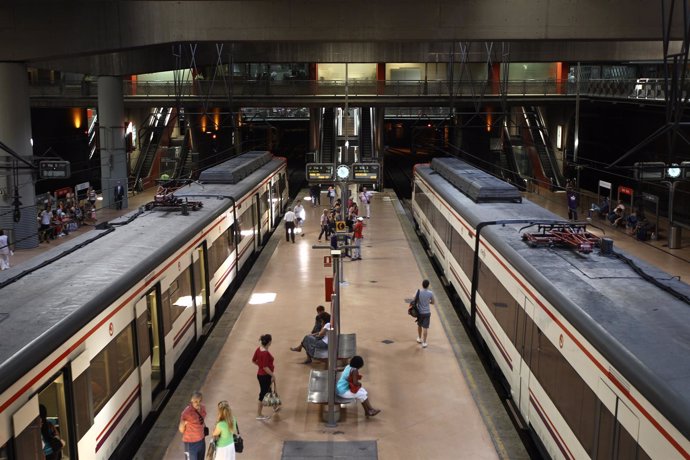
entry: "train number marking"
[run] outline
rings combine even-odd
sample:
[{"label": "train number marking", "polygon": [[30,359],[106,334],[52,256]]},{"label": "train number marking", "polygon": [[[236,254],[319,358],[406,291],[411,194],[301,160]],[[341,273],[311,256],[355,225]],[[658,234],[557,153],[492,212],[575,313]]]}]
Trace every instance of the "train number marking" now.
[{"label": "train number marking", "polygon": [[559,339],[559,348],[561,348],[562,350],[564,343],[564,339],[563,334],[560,334]]},{"label": "train number marking", "polygon": [[112,322],[110,322],[109,325],[108,329],[110,337],[111,336],[113,336],[114,332],[114,326]]}]

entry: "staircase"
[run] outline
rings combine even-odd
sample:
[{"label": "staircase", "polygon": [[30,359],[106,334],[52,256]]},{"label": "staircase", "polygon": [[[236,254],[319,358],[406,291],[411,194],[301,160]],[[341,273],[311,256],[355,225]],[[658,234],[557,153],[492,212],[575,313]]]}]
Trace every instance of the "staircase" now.
[{"label": "staircase", "polygon": [[320,163],[333,163],[334,159],[335,135],[335,112],[333,108],[326,108],[323,110],[320,149]]}]

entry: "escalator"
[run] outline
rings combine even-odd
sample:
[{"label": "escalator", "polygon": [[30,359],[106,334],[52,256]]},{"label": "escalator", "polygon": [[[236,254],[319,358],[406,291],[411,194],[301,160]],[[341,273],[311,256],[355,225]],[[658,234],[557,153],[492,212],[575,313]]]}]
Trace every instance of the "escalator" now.
[{"label": "escalator", "polygon": [[533,147],[534,151],[529,153],[532,158],[533,164],[534,177],[538,180],[546,184],[551,184],[556,187],[562,187],[564,184],[564,179],[557,165],[552,149],[552,145],[539,108],[535,106],[521,107],[525,125],[522,131],[524,145]]},{"label": "escalator", "polygon": [[138,183],[151,175],[152,168],[161,142],[164,138],[169,124],[174,117],[174,108],[170,107],[168,108],[156,108],[147,120],[144,126],[140,130],[140,137],[141,141],[140,148],[140,152],[134,172],[134,183]]},{"label": "escalator", "polygon": [[498,175],[508,182],[513,183],[523,191],[529,182],[529,178],[533,177],[533,173],[531,163],[528,157],[527,152],[520,136],[511,136],[508,128],[504,126],[502,134],[501,144],[500,148],[495,151],[499,155],[498,164],[500,168]]},{"label": "escalator", "polygon": [[180,146],[181,148],[179,157],[177,160],[174,178],[179,179],[185,179],[190,178],[193,170],[193,163],[190,145],[190,136],[191,130],[187,129],[181,145]]},{"label": "escalator", "polygon": [[325,163],[332,163],[334,160],[335,138],[335,112],[334,108],[323,108],[320,150],[320,162]]},{"label": "escalator", "polygon": [[374,156],[373,145],[372,111],[372,108],[368,107],[363,107],[361,110],[361,120],[359,138],[359,143],[360,161],[364,163],[371,163],[376,161]]}]

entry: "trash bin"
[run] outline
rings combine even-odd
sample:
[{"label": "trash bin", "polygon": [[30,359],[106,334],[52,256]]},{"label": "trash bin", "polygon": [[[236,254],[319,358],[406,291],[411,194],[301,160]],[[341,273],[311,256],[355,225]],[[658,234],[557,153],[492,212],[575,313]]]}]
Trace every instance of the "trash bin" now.
[{"label": "trash bin", "polygon": [[602,255],[609,255],[613,253],[613,241],[612,239],[607,237],[603,237],[600,242],[600,251]]},{"label": "trash bin", "polygon": [[681,249],[682,227],[672,225],[669,230],[668,245],[669,249]]}]

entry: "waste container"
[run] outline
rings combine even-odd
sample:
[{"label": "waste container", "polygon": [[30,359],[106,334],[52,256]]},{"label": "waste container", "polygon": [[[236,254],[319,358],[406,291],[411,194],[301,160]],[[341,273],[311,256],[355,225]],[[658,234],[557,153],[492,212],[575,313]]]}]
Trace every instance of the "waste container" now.
[{"label": "waste container", "polygon": [[682,228],[678,226],[672,225],[669,230],[668,248],[673,249],[681,249]]}]

